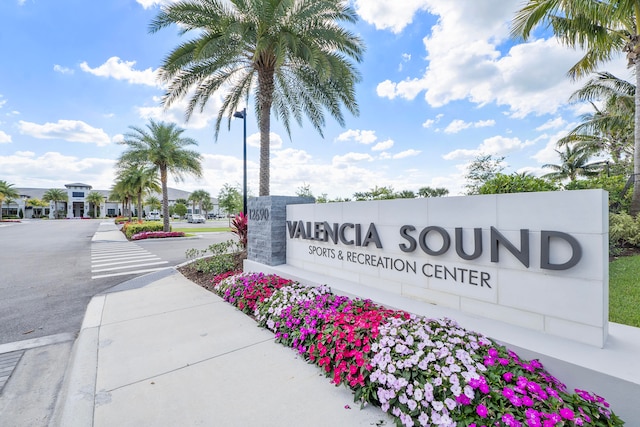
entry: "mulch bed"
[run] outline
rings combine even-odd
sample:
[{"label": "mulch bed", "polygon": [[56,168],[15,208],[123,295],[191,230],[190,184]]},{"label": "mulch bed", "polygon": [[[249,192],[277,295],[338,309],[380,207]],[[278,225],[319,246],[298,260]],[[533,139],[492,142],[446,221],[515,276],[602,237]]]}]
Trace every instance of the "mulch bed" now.
[{"label": "mulch bed", "polygon": [[180,273],[188,279],[197,284],[205,288],[205,289],[212,290],[211,287],[212,281],[215,275],[210,273],[204,273],[196,270],[193,263],[187,265],[176,268]]}]

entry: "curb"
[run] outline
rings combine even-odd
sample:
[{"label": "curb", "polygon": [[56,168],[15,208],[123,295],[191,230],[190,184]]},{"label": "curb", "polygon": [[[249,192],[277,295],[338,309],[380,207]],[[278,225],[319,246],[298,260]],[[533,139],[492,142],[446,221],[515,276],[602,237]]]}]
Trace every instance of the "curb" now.
[{"label": "curb", "polygon": [[119,292],[141,288],[178,272],[173,266],[162,270],[134,278],[106,290],[92,298],[87,306],[80,331],[71,351],[71,355],[66,368],[64,379],[59,392],[51,420],[48,427],[88,427],[93,425],[96,396],[99,394],[96,389],[98,360],[99,334],[106,297],[110,293]]},{"label": "curb", "polygon": [[63,383],[56,401],[54,412],[49,426],[54,427],[62,426],[67,427],[83,427],[92,426],[93,422],[98,355],[98,347],[99,329],[106,296],[98,295],[91,299],[86,310],[81,329],[72,349],[71,356],[68,363]]}]

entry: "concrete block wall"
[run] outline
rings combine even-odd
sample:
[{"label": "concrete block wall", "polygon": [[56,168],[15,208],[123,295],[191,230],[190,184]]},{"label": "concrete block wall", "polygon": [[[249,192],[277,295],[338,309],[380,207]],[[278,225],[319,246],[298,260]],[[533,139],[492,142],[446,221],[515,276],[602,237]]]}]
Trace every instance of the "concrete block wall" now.
[{"label": "concrete block wall", "polygon": [[286,206],[290,204],[298,204],[313,203],[315,199],[290,196],[264,196],[250,199],[247,206],[248,226],[248,247],[247,256],[249,260],[255,261],[266,265],[273,266],[286,263]]}]

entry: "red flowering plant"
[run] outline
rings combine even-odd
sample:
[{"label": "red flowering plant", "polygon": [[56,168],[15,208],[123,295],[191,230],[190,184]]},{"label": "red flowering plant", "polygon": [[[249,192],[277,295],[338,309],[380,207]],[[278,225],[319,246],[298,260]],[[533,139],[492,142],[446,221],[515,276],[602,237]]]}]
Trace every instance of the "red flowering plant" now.
[{"label": "red flowering plant", "polygon": [[145,231],[133,235],[130,240],[140,240],[152,238],[159,238],[180,237],[185,237],[185,232],[175,232],[153,231]]},{"label": "red flowering plant", "polygon": [[331,382],[337,385],[344,384],[354,390],[356,401],[368,399],[364,386],[372,368],[370,361],[374,354],[371,345],[377,340],[380,326],[384,324],[391,318],[409,316],[406,312],[387,309],[368,300],[350,300],[346,299],[323,325],[316,337],[316,343],[310,346],[308,352],[308,358],[322,368],[326,375],[332,378]]},{"label": "red flowering plant", "polygon": [[343,384],[355,391],[355,399],[363,404],[372,403],[394,416],[397,426],[431,425],[481,427],[540,427],[585,426],[616,427],[624,424],[609,408],[608,403],[602,398],[582,390],[571,393],[536,360],[528,361],[478,333],[465,330],[449,319],[434,320],[400,311],[389,310],[368,300],[355,300],[331,294],[327,287],[308,287],[273,276],[258,274],[243,274],[224,277],[215,288],[225,299],[247,313],[254,314],[259,323],[276,333],[276,340],[295,349],[309,361],[318,365],[335,385]]},{"label": "red flowering plant", "polygon": [[248,230],[248,219],[246,215],[242,212],[240,212],[232,219],[231,224],[231,232],[237,235],[242,246],[245,250],[247,246]]},{"label": "red flowering plant", "polygon": [[293,282],[275,275],[265,275],[261,273],[246,273],[224,278],[214,289],[215,292],[222,296],[225,301],[229,302],[245,313],[253,315],[257,305],[269,297],[276,290]]}]

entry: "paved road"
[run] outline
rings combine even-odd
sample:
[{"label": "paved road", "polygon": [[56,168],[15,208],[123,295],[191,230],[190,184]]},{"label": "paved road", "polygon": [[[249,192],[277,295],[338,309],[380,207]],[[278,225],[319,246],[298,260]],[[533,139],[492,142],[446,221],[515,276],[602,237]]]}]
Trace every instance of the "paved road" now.
[{"label": "paved road", "polygon": [[208,227],[213,224],[191,224],[197,237],[186,239],[163,239],[134,242],[92,242],[92,238],[103,220],[88,220],[40,221],[34,220],[16,224],[0,223],[0,425],[4,427],[48,427],[51,420],[74,340],[91,297],[112,287],[144,274],[144,270],[177,265],[186,261],[185,251],[192,248],[203,249],[214,243],[234,238],[231,233],[197,233],[197,228]]},{"label": "paved road", "polygon": [[[152,270],[177,265],[186,261],[185,251],[192,248],[203,249],[214,243],[234,238],[231,233],[202,233],[188,239],[153,239],[135,242],[103,243],[92,243],[91,239],[102,220],[86,220],[40,221],[34,220],[16,224],[0,226],[0,333],[0,344],[63,333],[76,333],[80,328],[86,307],[91,297],[123,282]],[[211,223],[205,224],[189,224],[197,234],[197,228],[210,227]],[[187,224],[175,224],[182,227]]]},{"label": "paved road", "polygon": [[0,325],[0,344],[78,330],[86,307],[91,297],[109,287],[111,283],[90,282],[89,259],[91,239],[100,222],[96,220],[35,221],[0,227]]}]

